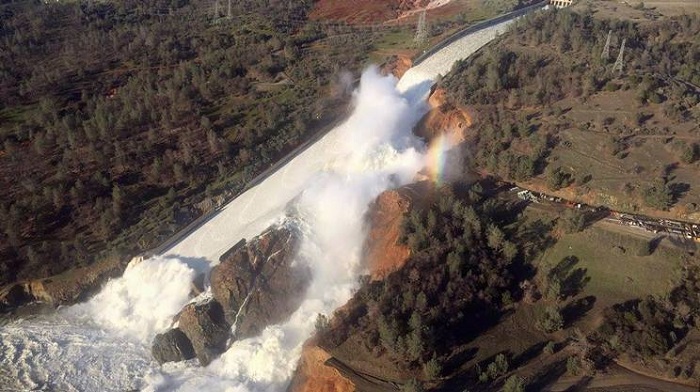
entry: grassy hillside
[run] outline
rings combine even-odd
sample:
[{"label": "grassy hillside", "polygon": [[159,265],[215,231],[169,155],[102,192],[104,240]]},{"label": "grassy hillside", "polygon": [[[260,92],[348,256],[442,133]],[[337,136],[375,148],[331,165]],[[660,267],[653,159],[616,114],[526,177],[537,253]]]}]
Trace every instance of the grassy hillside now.
[{"label": "grassy hillside", "polygon": [[[520,181],[551,191],[560,191],[572,198],[621,210],[646,212],[698,220],[700,216],[699,160],[700,156],[700,52],[700,18],[697,14],[641,21],[606,19],[608,14],[585,8],[581,11],[564,10],[537,14],[518,23],[514,32],[469,60],[458,65],[442,82],[454,105],[471,107],[476,114],[476,144],[469,146],[471,163],[479,169],[509,180]],[[623,40],[626,40],[623,70],[613,70]],[[603,50],[608,32],[612,31],[610,55],[603,59]]]}]

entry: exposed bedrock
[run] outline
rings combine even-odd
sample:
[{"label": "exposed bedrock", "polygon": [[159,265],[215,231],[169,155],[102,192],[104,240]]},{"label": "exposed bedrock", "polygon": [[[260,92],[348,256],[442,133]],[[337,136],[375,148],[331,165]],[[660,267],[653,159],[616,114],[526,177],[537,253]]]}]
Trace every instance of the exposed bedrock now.
[{"label": "exposed bedrock", "polygon": [[211,287],[214,298],[221,303],[228,323],[236,326],[236,338],[240,339],[257,335],[267,326],[285,321],[299,307],[310,279],[310,271],[306,266],[294,262],[300,238],[293,228],[286,225],[266,232],[249,243],[240,243],[221,257],[221,263],[211,271]]},{"label": "exposed bedrock", "polygon": [[154,357],[160,362],[189,359],[184,355],[179,355],[187,351],[178,348],[181,336],[174,332],[179,328],[191,345],[195,355],[202,365],[206,365],[227,349],[227,342],[259,335],[266,326],[282,323],[300,306],[310,280],[310,269],[301,263],[295,261],[299,243],[299,235],[291,225],[274,226],[249,242],[242,240],[221,257],[220,264],[213,268],[210,278],[212,298],[203,303],[189,304],[176,317],[179,326],[155,337],[153,349]]},{"label": "exposed bedrock", "polygon": [[215,299],[204,303],[190,304],[186,305],[179,315],[179,328],[189,340],[196,356],[201,364],[205,366],[225,351],[227,342],[230,336],[230,327],[223,317],[223,312],[219,303]]},{"label": "exposed bedrock", "polygon": [[52,306],[68,305],[85,300],[92,294],[99,290],[105,282],[112,278],[120,276],[126,267],[128,258],[121,256],[111,256],[88,266],[74,269],[52,277],[48,278],[17,282],[0,288],[0,313],[8,312],[29,304],[38,302]]},{"label": "exposed bedrock", "polygon": [[153,343],[152,352],[153,356],[159,363],[174,362],[191,359],[195,357],[195,353],[190,340],[179,328],[174,328],[156,336]]}]

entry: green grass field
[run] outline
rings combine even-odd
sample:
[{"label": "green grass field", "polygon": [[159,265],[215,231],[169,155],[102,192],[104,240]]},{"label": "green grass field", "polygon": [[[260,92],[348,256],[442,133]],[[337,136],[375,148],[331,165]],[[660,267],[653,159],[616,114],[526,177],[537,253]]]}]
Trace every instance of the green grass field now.
[{"label": "green grass field", "polygon": [[590,295],[595,296],[599,305],[609,305],[648,295],[662,295],[667,292],[679,274],[684,254],[682,250],[668,246],[665,238],[650,256],[638,256],[639,249],[645,245],[647,241],[596,227],[578,233],[565,235],[551,248],[545,251],[538,263],[541,276],[569,256],[574,256],[579,260],[572,268],[583,268],[590,279],[579,295],[585,296]]}]

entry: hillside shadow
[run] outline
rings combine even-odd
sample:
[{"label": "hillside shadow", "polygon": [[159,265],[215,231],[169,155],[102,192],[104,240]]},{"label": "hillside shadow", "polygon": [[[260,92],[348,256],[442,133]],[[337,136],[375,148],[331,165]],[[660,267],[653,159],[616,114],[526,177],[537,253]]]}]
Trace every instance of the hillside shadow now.
[{"label": "hillside shadow", "polygon": [[649,245],[649,254],[653,254],[659,246],[661,243],[666,237],[666,235],[660,235],[650,240]]},{"label": "hillside shadow", "polygon": [[561,312],[564,319],[564,324],[566,328],[567,328],[582,317],[586,315],[595,305],[597,298],[594,296],[586,296],[586,297],[575,300],[568,304],[563,308]]},{"label": "hillside shadow", "polygon": [[584,219],[583,230],[606,218],[610,216],[611,212],[608,208],[602,207],[598,207],[600,208],[595,208],[589,211],[584,212]]},{"label": "hillside shadow", "polygon": [[583,290],[590,280],[590,278],[587,274],[587,269],[583,268],[574,268],[579,262],[578,257],[572,255],[565,257],[554,267],[549,271],[548,278],[550,281],[557,278],[561,284],[561,296],[563,300],[575,296]]},{"label": "hillside shadow", "polygon": [[532,376],[531,380],[525,389],[526,392],[539,392],[545,390],[545,388],[553,383],[566,373],[566,360],[561,360],[556,362],[545,368],[538,373]]},{"label": "hillside shadow", "polygon": [[531,361],[541,355],[544,348],[547,345],[548,341],[542,341],[531,346],[525,350],[521,353],[517,355],[512,357],[512,368],[516,369],[523,366]]},{"label": "hillside shadow", "polygon": [[690,191],[691,187],[690,184],[677,182],[678,183],[672,183],[667,186],[671,196],[673,204],[677,203],[679,199],[683,197],[686,193]]},{"label": "hillside shadow", "polygon": [[443,366],[443,372],[446,374],[451,374],[458,371],[459,367],[465,364],[474,359],[479,350],[479,347],[471,347],[454,355],[447,360]]},{"label": "hillside shadow", "polygon": [[584,376],[578,381],[573,385],[566,389],[564,392],[582,392],[588,390],[588,388],[589,384],[593,381],[593,377],[589,376]]}]

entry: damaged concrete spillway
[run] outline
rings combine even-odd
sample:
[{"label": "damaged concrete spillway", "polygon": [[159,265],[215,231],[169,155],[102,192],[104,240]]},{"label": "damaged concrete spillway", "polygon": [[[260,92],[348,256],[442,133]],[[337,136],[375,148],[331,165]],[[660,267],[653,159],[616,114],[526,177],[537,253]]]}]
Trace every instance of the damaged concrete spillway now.
[{"label": "damaged concrete spillway", "polygon": [[[370,202],[382,191],[411,182],[424,165],[425,148],[422,141],[412,135],[412,128],[427,109],[425,100],[436,77],[447,73],[454,62],[467,57],[507,29],[513,19],[506,19],[464,36],[443,48],[409,71],[397,84],[395,78],[379,76],[376,68],[370,68],[363,75],[356,97],[354,112],[345,122],[263,181],[228,204],[215,216],[162,254],[128,267],[123,277],[110,281],[100,293],[86,303],[61,309],[53,314],[13,322],[0,327],[0,386],[12,390],[34,389],[75,391],[184,390],[283,391],[295,367],[302,343],[312,332],[317,313],[328,314],[350,298],[360,272],[359,255],[364,237],[362,218]],[[200,272],[208,272],[224,253],[243,238],[250,239],[274,224],[291,225],[302,237],[294,263],[304,264],[311,272],[311,279],[300,306],[284,324],[268,326],[258,336],[233,342],[223,354],[205,367],[192,362],[159,364],[151,357],[150,346],[155,335],[173,326],[173,318],[190,300],[190,283]],[[197,300],[204,300],[211,293],[205,292]]]}]

